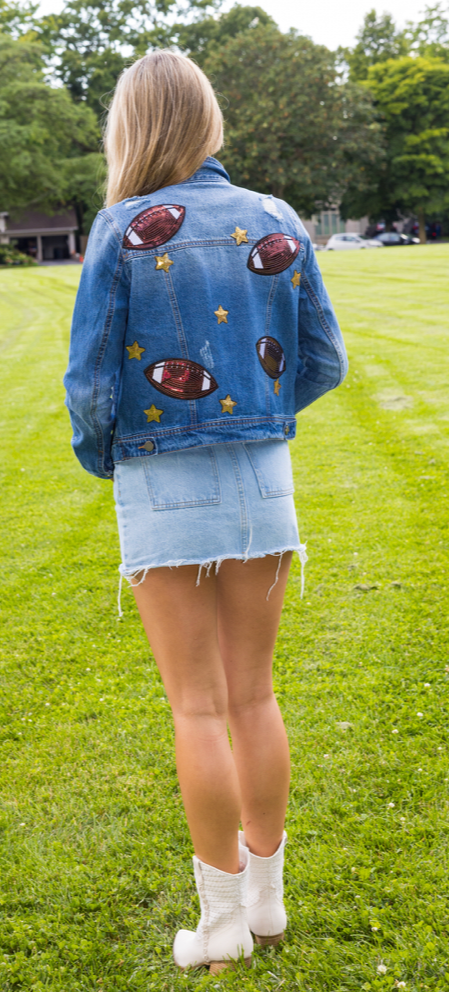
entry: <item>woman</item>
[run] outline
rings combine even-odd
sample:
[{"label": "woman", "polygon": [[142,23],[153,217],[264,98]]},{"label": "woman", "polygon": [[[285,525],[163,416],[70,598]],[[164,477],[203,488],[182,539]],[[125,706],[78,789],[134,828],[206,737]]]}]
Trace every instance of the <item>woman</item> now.
[{"label": "woman", "polygon": [[208,79],[190,59],[164,49],[136,61],[120,78],[109,114],[105,143],[109,170],[106,208],[99,213],[91,232],[74,313],[69,366],[65,379],[75,452],[85,469],[101,478],[113,479],[122,554],[121,573],[128,578],[174,714],[178,776],[194,849],[194,868],[202,914],[196,933],[180,930],[174,942],[174,961],[182,968],[205,965],[215,974],[241,956],[250,963],[254,936],[260,944],[278,944],[287,925],[282,895],[284,824],[289,785],[289,753],[285,730],[271,683],[272,657],[292,553],[301,550],[294,511],[292,476],[286,439],[295,437],[295,413],[341,382],[347,368],[344,345],[306,233],[295,212],[284,201],[232,186],[223,167],[212,157],[223,143],[221,114]]}]

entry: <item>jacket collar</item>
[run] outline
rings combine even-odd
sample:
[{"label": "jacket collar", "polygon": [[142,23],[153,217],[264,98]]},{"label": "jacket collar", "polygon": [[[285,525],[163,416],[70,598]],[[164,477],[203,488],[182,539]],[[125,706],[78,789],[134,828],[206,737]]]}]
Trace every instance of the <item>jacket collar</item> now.
[{"label": "jacket collar", "polygon": [[202,164],[199,170],[193,174],[190,178],[184,181],[184,183],[201,182],[222,182],[224,180],[230,183],[230,178],[227,172],[219,161],[213,157],[208,156]]}]

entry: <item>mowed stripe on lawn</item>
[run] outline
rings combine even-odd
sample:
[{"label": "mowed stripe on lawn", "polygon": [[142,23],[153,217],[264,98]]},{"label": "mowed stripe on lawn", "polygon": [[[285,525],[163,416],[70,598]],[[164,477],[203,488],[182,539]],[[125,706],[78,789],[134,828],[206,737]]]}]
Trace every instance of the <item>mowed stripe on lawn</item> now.
[{"label": "mowed stripe on lawn", "polygon": [[[344,385],[301,414],[292,452],[301,535],[309,546],[305,598],[300,602],[300,567],[293,563],[276,656],[275,683],[292,742],[293,766],[286,887],[291,924],[283,950],[256,951],[253,971],[226,976],[225,984],[249,989],[388,990],[404,980],[407,989],[447,989],[447,838],[448,822],[447,645],[448,287],[449,245],[319,255],[319,260],[348,344],[350,372]],[[123,594],[124,620],[116,621],[118,545],[110,484],[85,475],[71,454],[61,378],[65,367],[70,314],[80,269],[56,267],[0,272],[1,437],[3,580],[1,767],[1,987],[54,990],[193,989],[215,985],[204,972],[178,978],[171,962],[171,942],[177,926],[195,926],[197,911],[189,862],[190,844],[175,775],[172,730],[166,698],[127,589]]]}]

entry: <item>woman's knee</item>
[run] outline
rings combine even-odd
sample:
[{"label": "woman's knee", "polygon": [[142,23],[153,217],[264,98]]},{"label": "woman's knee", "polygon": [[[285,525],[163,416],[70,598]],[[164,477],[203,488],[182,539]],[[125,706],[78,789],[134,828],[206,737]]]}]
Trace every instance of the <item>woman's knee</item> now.
[{"label": "woman's knee", "polygon": [[239,722],[247,722],[255,719],[259,719],[264,712],[277,704],[272,685],[270,684],[260,686],[229,688],[228,703],[228,708],[229,720],[234,723]]},{"label": "woman's knee", "polygon": [[183,721],[200,721],[219,724],[226,724],[228,713],[228,694],[226,684],[209,688],[197,688],[189,686],[183,691],[176,692],[174,698],[169,699],[175,723]]}]

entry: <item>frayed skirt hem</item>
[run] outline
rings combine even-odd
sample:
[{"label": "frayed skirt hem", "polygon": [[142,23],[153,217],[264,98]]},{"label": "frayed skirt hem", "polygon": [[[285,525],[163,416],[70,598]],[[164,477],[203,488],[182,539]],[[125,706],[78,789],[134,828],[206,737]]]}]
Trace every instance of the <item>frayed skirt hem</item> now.
[{"label": "frayed skirt hem", "polygon": [[298,553],[301,564],[301,600],[304,593],[304,566],[308,559],[306,551],[306,544],[299,544],[298,547],[286,547],[281,550],[278,549],[252,555],[231,554],[201,561],[183,559],[148,565],[142,565],[138,567],[128,568],[121,563],[119,567],[120,576],[118,598],[118,609],[119,617],[123,616],[121,605],[121,594],[123,577],[127,580],[130,586],[134,587],[143,583],[149,571],[161,567],[175,568],[188,565],[198,566],[196,585],[200,585],[201,572],[204,567],[207,578],[215,565],[215,574],[217,574],[223,561],[228,560],[236,560],[244,562],[269,556],[279,557],[275,580],[267,593],[267,601],[272,590],[277,583],[283,555],[289,551]]}]

